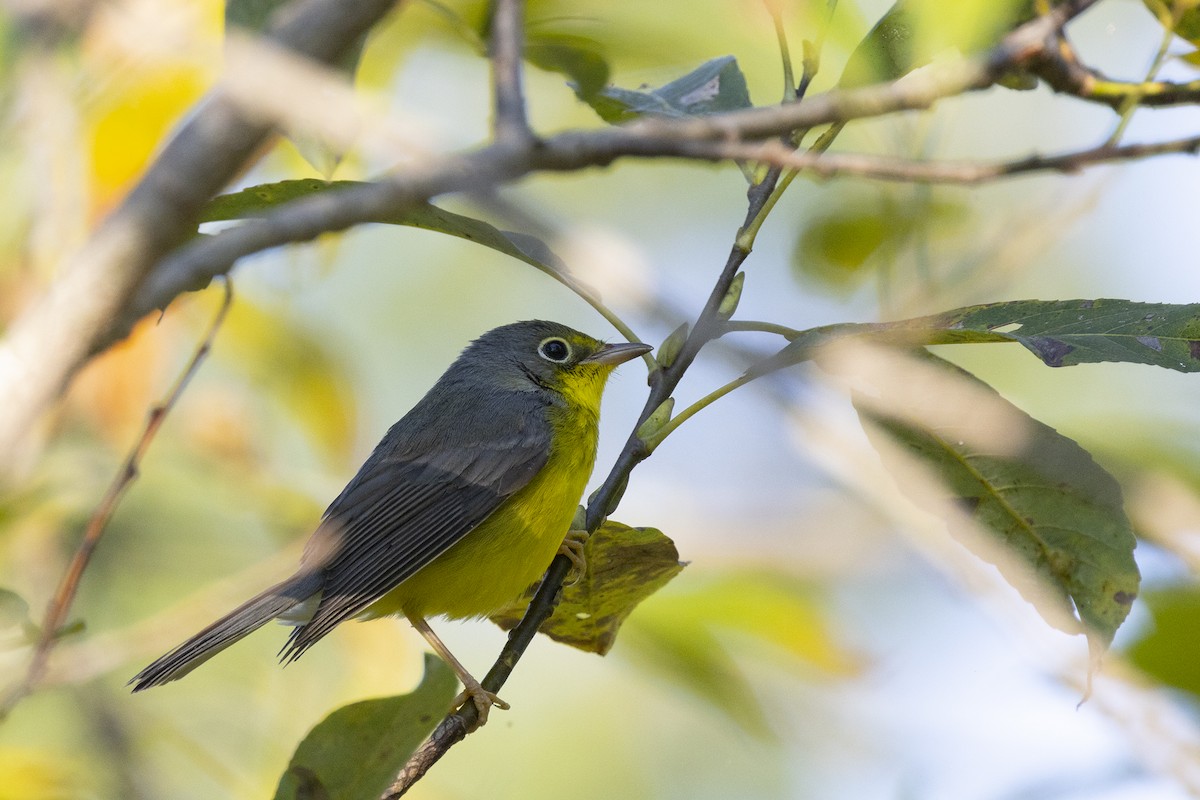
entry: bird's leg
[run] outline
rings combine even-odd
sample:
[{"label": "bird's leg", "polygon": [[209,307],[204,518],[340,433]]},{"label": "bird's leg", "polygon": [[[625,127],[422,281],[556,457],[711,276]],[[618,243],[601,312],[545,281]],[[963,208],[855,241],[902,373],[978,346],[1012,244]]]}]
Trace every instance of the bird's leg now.
[{"label": "bird's leg", "polygon": [[571,561],[572,565],[569,575],[569,584],[573,585],[579,582],[586,573],[587,563],[585,555],[585,546],[589,535],[587,531],[573,529],[568,531],[557,553],[566,557]]},{"label": "bird's leg", "polygon": [[455,698],[452,705],[457,710],[469,700],[474,703],[478,711],[478,721],[476,727],[480,727],[486,723],[490,709],[494,705],[506,711],[511,706],[493,693],[484,689],[478,680],[474,678],[442,642],[423,617],[405,612],[405,615],[414,628],[421,634],[441,659],[451,667],[464,687],[464,691]]}]

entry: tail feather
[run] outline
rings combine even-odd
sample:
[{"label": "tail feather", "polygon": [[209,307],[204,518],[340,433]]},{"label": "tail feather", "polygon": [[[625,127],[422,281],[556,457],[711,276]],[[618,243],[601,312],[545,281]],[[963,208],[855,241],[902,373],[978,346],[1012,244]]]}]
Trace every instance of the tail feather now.
[{"label": "tail feather", "polygon": [[134,692],[170,682],[184,676],[202,663],[273,619],[284,616],[321,590],[322,579],[318,572],[297,575],[262,592],[149,665],[130,680]]}]

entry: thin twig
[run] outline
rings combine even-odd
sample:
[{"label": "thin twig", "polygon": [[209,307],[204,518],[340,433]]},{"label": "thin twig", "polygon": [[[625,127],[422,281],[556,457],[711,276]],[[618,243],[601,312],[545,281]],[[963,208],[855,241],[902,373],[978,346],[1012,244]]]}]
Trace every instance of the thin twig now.
[{"label": "thin twig", "polygon": [[[1119,121],[1104,144],[1114,147],[1118,145],[1140,103],[1142,94],[1134,92],[1128,95],[1122,103],[1119,109]],[[1164,65],[1169,54],[1169,48],[1174,36],[1172,20],[1167,20],[1160,42],[1159,47],[1143,80],[1143,85],[1152,82]]]},{"label": "thin twig", "polygon": [[45,675],[50,655],[60,638],[60,633],[77,593],[80,581],[105,531],[107,524],[127,490],[137,478],[140,463],[167,415],[177,402],[207,355],[232,303],[232,287],[229,280],[225,278],[222,303],[195,352],[164,401],[151,409],[142,433],[90,518],[81,541],[63,576],[49,605],[28,667],[22,680],[8,692],[0,703],[0,718],[5,717],[19,701],[34,690]]},{"label": "thin twig", "polygon": [[768,0],[764,0],[772,19],[781,59],[781,68],[784,87],[782,102],[787,103],[793,102],[797,98],[798,92],[794,76],[794,68],[786,33],[786,29],[783,22],[781,4]]},{"label": "thin twig", "polygon": [[812,82],[820,68],[821,55],[837,4],[837,0],[827,0],[825,18],[818,29],[816,39],[803,41],[802,62],[802,77],[796,89],[796,98],[801,99],[805,97]]},{"label": "thin twig", "polygon": [[1160,142],[1115,146],[1103,145],[1078,151],[1045,156],[1034,155],[1019,159],[988,164],[970,161],[929,161],[858,154],[800,152],[773,142],[757,144],[707,143],[690,148],[694,157],[706,152],[714,161],[728,159],[753,160],[806,172],[821,178],[852,176],[871,179],[903,182],[972,185],[1038,172],[1074,173],[1090,167],[1174,154],[1196,155],[1200,150],[1200,135]]},{"label": "thin twig", "polygon": [[[478,191],[513,182],[535,171],[574,171],[591,166],[605,166],[620,157],[675,157],[717,160],[716,149],[731,153],[739,140],[771,138],[818,125],[931,106],[939,98],[991,85],[995,78],[1038,57],[1064,23],[1096,0],[1073,0],[1010,33],[997,47],[980,57],[935,66],[895,81],[858,89],[833,91],[795,103],[692,118],[645,118],[626,125],[606,129],[566,132],[523,148],[504,144],[447,156],[405,170],[375,183],[333,193],[319,193],[294,201],[253,221],[188,244],[163,261],[107,332],[107,341],[116,341],[142,316],[169,303],[175,296],[229,270],[239,258],[275,246],[312,239],[324,233],[388,217],[439,194]],[[767,203],[770,196],[759,193],[757,203]]]},{"label": "thin twig", "polygon": [[495,141],[520,145],[526,145],[533,137],[526,115],[522,76],[522,53],[523,49],[524,5],[522,0],[494,0],[494,9],[491,22],[489,54],[491,58],[494,108],[493,133]]}]

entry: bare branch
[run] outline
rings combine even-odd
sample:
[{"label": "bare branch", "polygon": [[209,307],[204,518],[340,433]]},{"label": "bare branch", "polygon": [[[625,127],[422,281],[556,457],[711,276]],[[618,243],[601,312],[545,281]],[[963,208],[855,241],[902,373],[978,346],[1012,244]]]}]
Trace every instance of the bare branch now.
[{"label": "bare branch", "polygon": [[522,83],[522,63],[524,11],[522,0],[495,0],[490,33],[490,55],[492,66],[494,102],[493,134],[496,141],[518,143],[530,141],[533,137],[527,121]]},{"label": "bare branch", "polygon": [[82,539],[48,607],[32,657],[23,679],[5,695],[0,704],[0,718],[5,717],[20,700],[36,688],[45,674],[50,653],[58,641],[83,575],[106,529],[107,524],[124,494],[136,479],[140,463],[167,415],[177,402],[208,353],[232,303],[232,287],[226,279],[222,304],[188,364],[163,402],[151,409],[142,433],[89,520]]},{"label": "bare branch", "polygon": [[1089,101],[1104,104],[1119,112],[1126,107],[1148,107],[1155,108],[1200,103],[1200,80],[1181,83],[1150,80],[1140,82],[1113,80],[1097,70],[1083,64],[1066,41],[1062,39],[1056,47],[1046,47],[1038,57],[1028,61],[1027,70],[1041,79],[1055,91]]},{"label": "bare branch", "polygon": [[[396,173],[373,185],[300,199],[258,220],[189,244],[172,254],[147,281],[107,335],[118,340],[144,314],[166,305],[180,292],[205,285],[212,276],[228,271],[240,257],[283,244],[311,240],[320,234],[387,217],[440,194],[487,189],[516,180],[535,171],[568,171],[608,164],[620,157],[673,157],[713,159],[710,142],[729,143],[779,136],[794,130],[904,110],[926,108],[942,97],[990,85],[995,77],[1039,53],[1039,48],[1067,17],[1048,15],[1018,29],[985,57],[938,65],[892,82],[851,90],[832,91],[798,103],[685,119],[644,118],[627,125],[600,130],[567,132],[524,147],[502,142],[468,153],[454,154]],[[1082,0],[1074,5],[1085,7],[1091,3]]]},{"label": "bare branch", "polygon": [[1035,155],[1020,159],[990,164],[970,161],[954,162],[934,162],[856,154],[826,154],[798,151],[774,141],[751,145],[716,143],[696,145],[690,148],[693,157],[700,157],[706,150],[713,161],[731,159],[758,161],[782,167],[805,171],[823,178],[850,176],[901,182],[973,185],[1034,172],[1056,172],[1073,173],[1095,165],[1129,161],[1170,154],[1200,154],[1200,135],[1161,142],[1116,146],[1104,145],[1084,150],[1048,156]]}]

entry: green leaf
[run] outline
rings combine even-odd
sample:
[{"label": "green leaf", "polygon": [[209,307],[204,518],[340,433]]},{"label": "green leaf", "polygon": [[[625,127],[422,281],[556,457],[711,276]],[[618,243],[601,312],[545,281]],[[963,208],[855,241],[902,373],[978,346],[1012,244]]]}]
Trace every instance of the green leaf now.
[{"label": "green leaf", "polygon": [[586,99],[595,96],[609,81],[610,67],[602,53],[600,44],[592,39],[571,34],[539,33],[530,35],[526,41],[523,54],[526,61],[543,70],[562,74],[570,79],[578,96]]},{"label": "green leaf", "polygon": [[875,192],[869,195],[855,191],[837,193],[818,215],[805,217],[792,256],[793,271],[808,287],[815,283],[822,288],[843,295],[857,289],[867,279],[877,273],[877,265],[886,265],[896,253],[908,248],[914,237],[926,242],[944,234],[961,231],[971,212],[963,205],[936,196],[919,198]]},{"label": "green leaf", "polygon": [[1142,0],[1145,6],[1165,28],[1181,38],[1195,45],[1200,45],[1200,3],[1195,0]]},{"label": "green leaf", "polygon": [[337,709],[314,727],[299,745],[278,785],[274,800],[377,800],[409,757],[449,709],[457,688],[457,681],[451,669],[433,655],[425,655],[425,678],[411,694],[361,701]]},{"label": "green leaf", "polygon": [[1194,585],[1183,585],[1147,592],[1142,599],[1152,618],[1152,625],[1146,634],[1130,647],[1127,654],[1133,664],[1162,683],[1200,696],[1200,671],[1195,668],[1200,659],[1200,588]]},{"label": "green leaf", "polygon": [[900,360],[893,352],[890,357],[850,359],[858,377],[869,388],[854,393],[854,402],[870,438],[901,489],[921,505],[946,519],[952,532],[979,555],[998,566],[1003,576],[1034,604],[1048,622],[1067,631],[1087,633],[1094,653],[1108,646],[1138,593],[1140,576],[1132,554],[1137,543],[1123,509],[1120,485],[1077,444],[1008,403],[993,389],[965,371],[926,353]]},{"label": "green leaf", "polygon": [[[527,263],[559,280],[565,279],[566,267],[545,243],[533,236],[523,233],[503,231],[486,222],[448,211],[429,204],[421,204],[399,214],[381,216],[369,221],[413,227],[445,233],[477,243]],[[289,202],[318,193],[341,191],[367,185],[356,181],[327,181],[305,179],[263,184],[214,198],[202,211],[200,222],[223,221],[256,217]]]},{"label": "green leaf", "polygon": [[1033,0],[961,0],[955,3],[946,3],[941,0],[897,0],[853,51],[839,81],[839,88],[850,88],[896,79],[928,63],[935,57],[952,48],[962,54],[972,54],[992,45],[1018,25],[1033,18],[1035,11]]},{"label": "green leaf", "polygon": [[1187,372],[1200,372],[1200,304],[1154,304],[1112,299],[1048,301],[1028,300],[969,306],[940,314],[887,323],[838,324],[800,331],[783,350],[748,371],[756,376],[812,359],[821,349],[839,340],[851,338],[886,344],[910,346],[920,345],[1019,342],[1051,368],[1087,363],[1118,362],[1146,364]]},{"label": "green leaf", "polygon": [[330,182],[317,179],[298,179],[257,185],[232,193],[217,196],[206,204],[199,214],[199,222],[226,221],[256,217],[287,203],[311,195],[329,191],[336,191],[363,185],[359,182],[347,181]]},{"label": "green leaf", "polygon": [[0,587],[0,629],[23,627],[32,623],[28,602],[17,593]]},{"label": "green leaf", "polygon": [[914,322],[915,326],[925,326],[950,332],[975,332],[1019,342],[1049,366],[1058,367],[1083,363],[1118,362],[1147,364],[1187,372],[1200,371],[1200,304],[1175,305],[1142,303],[1123,300],[1100,299],[1056,301],[1018,301],[969,307]]},{"label": "green leaf", "polygon": [[223,335],[238,346],[229,350],[229,357],[257,386],[265,388],[267,396],[280,401],[287,412],[326,456],[339,459],[347,457],[353,442],[356,417],[355,397],[345,388],[354,384],[345,373],[342,361],[329,345],[301,324],[285,315],[242,299],[232,307],[225,321]]},{"label": "green leaf", "polygon": [[[226,0],[225,19],[227,28],[237,27],[253,33],[262,33],[266,31],[271,18],[277,9],[287,4],[291,0]],[[331,176],[345,155],[329,147],[323,142],[304,136],[288,136],[301,156],[322,175]],[[331,66],[352,80],[360,61],[366,38],[365,33],[352,43]]]},{"label": "green leaf", "polygon": [[[612,521],[607,521],[587,539],[585,547],[586,572],[576,583],[563,586],[561,602],[539,631],[557,641],[604,656],[611,648],[622,624],[637,605],[668,583],[683,567],[673,542],[655,528],[634,528]],[[513,628],[522,618],[535,590],[531,589],[525,596],[509,607],[490,616],[493,621],[506,630]]]},{"label": "green leaf", "polygon": [[[833,676],[849,676],[859,671],[859,659],[846,651],[835,640],[822,607],[821,594],[813,588],[792,578],[767,572],[738,572],[704,580],[690,580],[686,589],[659,593],[627,625],[630,646],[623,651],[707,702],[751,733],[762,735],[769,733],[761,701],[739,666],[735,653],[750,651],[748,658],[759,661],[772,650],[787,656],[791,664]],[[767,645],[766,651],[752,645]]]},{"label": "green leaf", "polygon": [[630,90],[611,86],[589,96],[577,89],[580,98],[586,102],[607,122],[615,124],[629,121],[644,115],[676,117],[701,115],[750,108],[751,103],[745,79],[733,56],[726,56],[706,62],[685,76],[654,90]]}]

